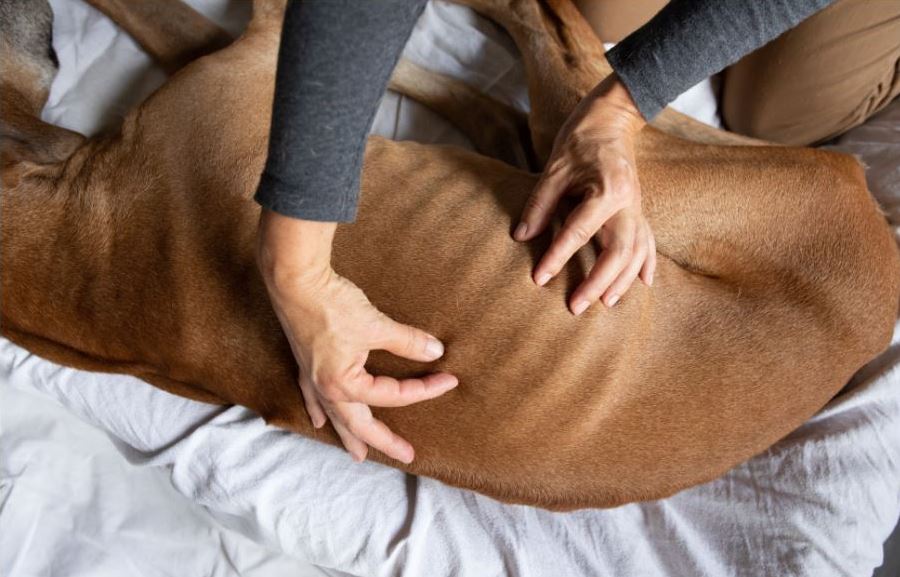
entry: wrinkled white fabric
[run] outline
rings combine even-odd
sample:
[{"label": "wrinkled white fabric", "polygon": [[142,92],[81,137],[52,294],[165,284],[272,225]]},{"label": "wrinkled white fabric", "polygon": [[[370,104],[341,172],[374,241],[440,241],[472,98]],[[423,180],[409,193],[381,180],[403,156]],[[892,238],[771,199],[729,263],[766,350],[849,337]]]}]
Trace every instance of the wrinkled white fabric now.
[{"label": "wrinkled white fabric", "polygon": [[[308,563],[274,551],[218,524],[203,508],[177,492],[169,481],[169,470],[161,467],[131,467],[101,430],[85,422],[31,387],[31,370],[10,363],[18,363],[7,351],[0,353],[0,434],[0,576],[9,577],[160,577],[187,575],[218,577],[317,577],[325,573]],[[49,372],[44,378],[65,379],[65,374]],[[23,388],[10,386],[12,380]]]},{"label": "wrinkled white fabric", "polygon": [[[562,514],[498,503],[485,497],[372,463],[354,464],[343,451],[270,428],[245,409],[215,407],[175,397],[131,377],[95,374],[58,367],[0,339],[0,416],[3,420],[3,462],[0,471],[0,569],[6,575],[113,575],[59,570],[59,565],[121,567],[119,575],[253,574],[242,567],[271,563],[272,572],[309,569],[261,548],[255,549],[229,532],[197,520],[196,528],[177,531],[203,515],[181,499],[146,489],[166,474],[177,491],[204,507],[226,526],[299,559],[354,575],[473,576],[612,575],[620,576],[787,575],[818,577],[868,575],[881,561],[881,545],[900,515],[900,329],[891,348],[857,375],[852,387],[788,438],[720,479],[660,501]],[[137,96],[160,79],[131,41],[77,1],[54,0],[57,17],[55,39],[62,67],[44,115],[52,121],[90,133],[114,122]],[[527,107],[522,68],[508,41],[494,26],[457,7],[432,2],[418,25],[405,55],[423,64],[459,77],[523,109]],[[888,120],[877,139],[858,129],[839,145],[865,156],[873,188],[886,207],[900,204],[900,179],[889,176],[898,164],[897,120]],[[419,104],[388,94],[374,126],[382,134],[425,141],[465,142],[445,123]],[[97,435],[61,415],[51,400],[38,402],[35,391],[56,400],[83,420],[105,430],[137,469],[124,467],[105,451],[110,467],[92,468]],[[219,539],[242,564],[236,569],[223,560],[215,573],[172,544],[189,542],[198,559],[222,560]],[[707,82],[686,100],[714,120],[715,100]],[[239,12],[232,1],[190,2],[220,21]],[[122,539],[130,524],[154,515],[162,517],[156,537],[143,525],[139,540]],[[66,519],[69,526],[44,532],[55,519]],[[40,529],[44,544],[29,536]],[[115,555],[103,548],[114,542]],[[148,472],[153,480],[136,481]]]},{"label": "wrinkled white fabric", "polygon": [[[716,481],[683,492],[669,499],[611,509],[559,514],[526,507],[504,505],[484,497],[372,463],[356,465],[341,451],[267,426],[245,409],[212,407],[172,396],[133,378],[93,374],[57,367],[5,342],[0,345],[0,357],[7,361],[2,377],[16,387],[37,389],[64,403],[75,414],[108,430],[134,464],[167,466],[174,488],[206,508],[224,523],[261,542],[310,562],[356,575],[810,575],[866,575],[881,562],[881,545],[896,521],[900,505],[900,337],[886,354],[860,374],[855,386],[784,441]],[[73,473],[57,468],[59,478],[72,478]],[[154,543],[135,543],[138,553]],[[119,502],[107,505],[113,515]]]}]

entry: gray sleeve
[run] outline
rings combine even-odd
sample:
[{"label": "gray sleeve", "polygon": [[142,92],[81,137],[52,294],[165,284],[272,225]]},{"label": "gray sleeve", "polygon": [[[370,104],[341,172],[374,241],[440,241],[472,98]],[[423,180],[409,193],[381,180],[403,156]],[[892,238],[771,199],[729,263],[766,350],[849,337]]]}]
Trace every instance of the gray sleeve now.
[{"label": "gray sleeve", "polygon": [[368,132],[392,71],[427,0],[387,0],[371,1],[349,0],[290,1],[285,15],[278,60],[268,158],[254,199],[264,207],[287,216],[318,221],[351,221],[355,219],[362,161]]},{"label": "gray sleeve", "polygon": [[682,92],[709,76],[716,73],[795,26],[809,16],[830,4],[834,0],[672,0],[653,19],[612,48],[607,55],[609,62],[628,89],[643,116],[649,121]]}]

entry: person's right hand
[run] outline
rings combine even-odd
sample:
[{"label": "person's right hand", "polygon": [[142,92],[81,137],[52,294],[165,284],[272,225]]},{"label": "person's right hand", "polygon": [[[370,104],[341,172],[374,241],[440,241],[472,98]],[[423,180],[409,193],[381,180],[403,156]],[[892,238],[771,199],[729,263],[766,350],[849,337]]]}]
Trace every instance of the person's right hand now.
[{"label": "person's right hand", "polygon": [[519,241],[528,241],[546,230],[562,198],[569,195],[580,196],[582,200],[567,218],[533,272],[533,281],[542,286],[559,273],[576,252],[593,238],[602,249],[587,277],[573,292],[569,300],[572,313],[579,315],[595,302],[601,301],[611,308],[639,276],[647,286],[652,285],[656,262],[655,240],[650,226],[641,209],[641,193],[635,157],[634,139],[646,123],[626,87],[614,72],[582,99],[558,133],[546,169],[528,201],[513,237]]},{"label": "person's right hand", "polygon": [[336,223],[299,220],[264,210],[260,222],[258,241],[258,261],[274,307],[300,368],[299,385],[313,425],[320,429],[329,419],[353,459],[363,461],[370,445],[390,457],[408,464],[414,459],[414,447],[373,416],[369,406],[394,407],[403,406],[440,396],[457,385],[457,378],[447,373],[430,374],[422,378],[398,379],[383,375],[373,376],[364,367],[370,350],[384,350],[415,361],[434,361],[444,353],[441,342],[424,331],[398,323],[376,309],[357,286],[335,273],[330,264],[331,248]]}]

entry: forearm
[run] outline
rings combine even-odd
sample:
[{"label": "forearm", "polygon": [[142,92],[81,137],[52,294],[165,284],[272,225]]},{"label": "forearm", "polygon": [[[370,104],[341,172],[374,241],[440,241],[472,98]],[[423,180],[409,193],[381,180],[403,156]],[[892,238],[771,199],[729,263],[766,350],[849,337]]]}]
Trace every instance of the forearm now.
[{"label": "forearm", "polygon": [[308,220],[329,221],[351,221],[355,218],[362,161],[367,134],[393,68],[426,0],[381,0],[377,2],[350,0],[290,1],[285,17],[279,56],[267,163],[255,198],[264,207],[284,215]]},{"label": "forearm", "polygon": [[610,63],[630,92],[644,117],[650,120],[681,93],[703,79],[718,72],[773,39],[832,2],[827,0],[673,0],[651,20],[618,44],[607,54]]}]

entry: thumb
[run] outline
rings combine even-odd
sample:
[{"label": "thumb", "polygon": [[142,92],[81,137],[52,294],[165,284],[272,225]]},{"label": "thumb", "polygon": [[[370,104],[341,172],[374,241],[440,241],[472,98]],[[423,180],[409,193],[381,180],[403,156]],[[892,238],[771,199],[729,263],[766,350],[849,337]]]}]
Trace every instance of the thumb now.
[{"label": "thumb", "polygon": [[561,197],[564,193],[568,182],[568,175],[565,170],[548,168],[543,174],[531,194],[523,210],[520,222],[513,233],[514,240],[525,241],[534,238],[543,232],[549,224]]},{"label": "thumb", "polygon": [[424,331],[395,321],[390,318],[386,318],[381,341],[379,348],[401,357],[417,361],[433,361],[441,357],[444,351],[443,344],[436,338]]}]

